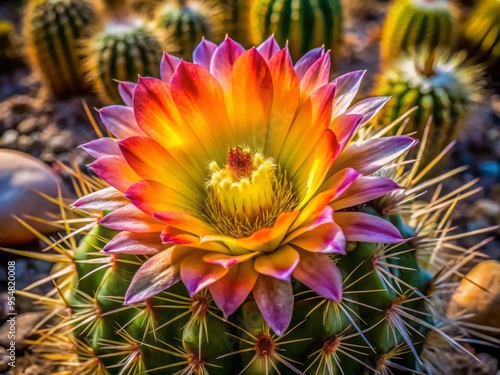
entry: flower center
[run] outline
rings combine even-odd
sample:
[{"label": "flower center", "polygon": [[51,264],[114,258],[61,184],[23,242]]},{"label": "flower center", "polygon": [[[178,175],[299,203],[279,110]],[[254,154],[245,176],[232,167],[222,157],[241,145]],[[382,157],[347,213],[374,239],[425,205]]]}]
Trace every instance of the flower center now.
[{"label": "flower center", "polygon": [[227,163],[222,169],[216,162],[211,162],[209,166],[210,176],[207,184],[208,194],[205,211],[207,216],[216,228],[223,234],[239,238],[247,236],[259,229],[272,226],[280,213],[291,211],[296,203],[291,184],[281,172],[272,158],[266,157],[260,152],[251,152],[248,147],[237,146],[228,150]]}]

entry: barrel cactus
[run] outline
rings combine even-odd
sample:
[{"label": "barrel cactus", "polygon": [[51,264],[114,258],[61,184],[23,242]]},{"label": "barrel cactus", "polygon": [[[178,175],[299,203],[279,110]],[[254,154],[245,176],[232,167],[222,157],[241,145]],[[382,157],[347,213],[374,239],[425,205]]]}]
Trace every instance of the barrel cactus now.
[{"label": "barrel cactus", "polygon": [[[167,55],[162,59],[161,80],[143,77],[122,92],[127,105],[101,108],[100,118],[114,137],[97,139],[81,147],[97,159],[89,168],[110,186],[85,181],[85,194],[73,204],[74,214],[84,218],[66,222],[67,235],[49,246],[58,253],[34,255],[57,263],[50,279],[58,287],[45,297],[23,292],[47,308],[48,324],[39,328],[36,346],[42,355],[75,366],[75,374],[334,374],[389,373],[393,370],[424,371],[435,362],[423,360],[422,343],[429,331],[461,351],[461,345],[438,327],[447,316],[439,299],[452,283],[447,276],[457,274],[456,263],[440,257],[436,248],[454,237],[448,234],[446,222],[459,194],[467,195],[468,185],[424,205],[413,201],[430,185],[418,186],[414,168],[405,169],[402,161],[406,152],[417,143],[409,136],[359,138],[357,132],[388,101],[386,97],[371,98],[352,105],[363,74],[354,71],[329,82],[329,54],[322,49],[313,50],[293,66],[287,47],[282,50],[272,37],[255,49],[247,50],[228,38],[218,46],[204,39],[195,50],[192,64]],[[471,253],[454,246],[459,264]],[[430,262],[441,270],[434,276],[423,266]],[[78,245],[75,236],[85,234]]]},{"label": "barrel cactus", "polygon": [[159,5],[155,13],[154,23],[164,45],[168,45],[175,44],[178,48],[177,53],[187,61],[191,58],[193,50],[201,40],[204,37],[210,40],[219,41],[223,40],[223,20],[224,15],[221,7],[216,3],[198,0],[178,0]]},{"label": "barrel cactus", "polygon": [[26,39],[28,56],[32,67],[41,77],[46,86],[58,97],[63,97],[84,91],[86,87],[81,67],[83,58],[79,50],[79,40],[86,36],[89,29],[99,21],[92,2],[87,0],[30,0],[27,5],[24,17],[24,35]]},{"label": "barrel cactus", "polygon": [[468,112],[472,104],[478,102],[481,96],[484,85],[482,77],[482,68],[467,61],[465,52],[454,53],[444,50],[439,50],[432,52],[427,50],[408,54],[398,59],[382,73],[378,77],[374,91],[375,95],[393,95],[392,99],[384,108],[378,117],[377,123],[380,128],[393,121],[414,107],[418,107],[405,126],[405,132],[417,132],[416,137],[421,139],[431,115],[432,121],[429,138],[431,145],[427,148],[422,164],[425,165],[436,157],[439,153],[455,139],[460,128],[461,121]]},{"label": "barrel cactus", "polygon": [[140,17],[129,14],[125,15],[121,14],[108,20],[103,26],[90,37],[84,40],[82,49],[86,57],[84,67],[86,78],[92,85],[94,89],[105,103],[120,103],[120,97],[115,80],[124,81],[136,80],[138,75],[151,76],[158,76],[158,66],[157,62],[161,57],[162,48],[158,38],[150,29],[147,22]]},{"label": "barrel cactus", "polygon": [[477,61],[483,63],[488,69],[491,74],[494,81],[500,80],[500,32],[498,25],[500,22],[500,1],[496,0],[484,0],[479,2],[471,15],[469,20],[465,23],[461,34],[462,38],[463,46],[469,51],[469,55]]},{"label": "barrel cactus", "polygon": [[381,59],[383,64],[387,64],[392,62],[396,58],[407,52],[425,48],[433,50],[439,47],[445,48],[453,46],[456,26],[455,21],[454,9],[452,3],[448,0],[395,0],[393,4],[389,7],[382,31],[381,50]]},{"label": "barrel cactus", "polygon": [[255,0],[252,5],[250,21],[252,28],[254,42],[259,43],[272,34],[281,45],[288,41],[288,47],[293,59],[296,60],[312,48],[323,44],[327,49],[331,49],[335,57],[341,45],[343,20],[341,2],[340,0],[302,0],[298,1],[288,0],[281,1],[271,0]]}]

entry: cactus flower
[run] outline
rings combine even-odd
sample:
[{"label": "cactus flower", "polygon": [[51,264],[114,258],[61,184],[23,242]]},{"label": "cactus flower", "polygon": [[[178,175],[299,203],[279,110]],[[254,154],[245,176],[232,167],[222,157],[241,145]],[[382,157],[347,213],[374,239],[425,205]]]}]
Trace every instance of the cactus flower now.
[{"label": "cactus flower", "polygon": [[104,252],[149,255],[148,259],[134,275],[125,298],[126,305],[143,301],[182,281],[192,296],[207,287],[217,305],[227,318],[252,294],[262,315],[276,334],[282,335],[290,324],[294,302],[291,280],[295,278],[324,298],[339,302],[342,297],[342,277],[330,255],[346,253],[346,241],[393,243],[402,241],[399,231],[385,220],[361,211],[364,203],[400,188],[393,180],[372,175],[417,143],[411,137],[396,136],[353,142],[353,136],[388,100],[384,97],[371,98],[352,105],[363,75],[359,70],[330,81],[330,54],[321,48],[314,49],[293,65],[287,47],[282,49],[272,37],[249,51],[228,37],[219,46],[204,39],[194,51],[192,64],[165,53],[160,66],[161,79],[140,77],[138,83],[122,82],[119,87],[125,106],[115,105],[100,109],[101,120],[115,138],[102,138],[81,146],[96,159],[89,167],[111,186],[79,199],[74,205],[82,208],[109,211],[99,222],[103,226],[120,231],[104,248]]}]

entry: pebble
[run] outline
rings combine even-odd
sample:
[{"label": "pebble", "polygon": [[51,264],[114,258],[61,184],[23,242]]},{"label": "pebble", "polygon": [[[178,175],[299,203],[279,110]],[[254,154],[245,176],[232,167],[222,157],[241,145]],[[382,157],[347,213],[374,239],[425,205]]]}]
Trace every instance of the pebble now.
[{"label": "pebble", "polygon": [[9,369],[9,355],[7,349],[3,348],[5,347],[0,346],[0,372],[3,372]]},{"label": "pebble", "polygon": [[53,153],[60,153],[66,151],[71,145],[73,143],[71,139],[66,136],[65,134],[59,134],[52,137],[49,141],[49,146]]},{"label": "pebble", "polygon": [[31,117],[22,121],[18,124],[17,129],[21,134],[29,134],[36,130],[38,126],[38,122],[36,118],[32,117]]},{"label": "pebble", "polygon": [[22,134],[18,137],[17,142],[17,149],[23,152],[32,153],[39,153],[43,148],[43,143],[41,142],[39,133],[33,133],[32,135],[28,135]]},{"label": "pebble", "polygon": [[[31,336],[32,332],[35,327],[47,314],[43,312],[28,312],[26,313],[15,315],[15,333],[16,351],[22,351],[27,349],[29,345],[27,341]],[[0,326],[0,345],[8,349],[10,345],[10,340],[8,337],[9,330],[11,329],[11,323],[7,321]]]},{"label": "pebble", "polygon": [[[70,195],[60,178],[53,170],[42,162],[27,154],[16,151],[0,149],[0,246],[28,243],[36,239],[35,235],[18,222],[13,216],[17,216],[22,219],[26,215],[42,218],[49,218],[50,214],[59,215],[59,207],[38,194],[34,190],[38,191],[56,198],[58,193],[57,185],[61,186],[63,196],[69,197]],[[52,233],[56,231],[54,227],[41,223],[30,221],[29,224],[42,233]]]},{"label": "pebble", "polygon": [[16,142],[19,134],[16,130],[12,129],[8,129],[3,133],[0,144],[2,147],[9,148],[13,148],[16,146]]},{"label": "pebble", "polygon": [[500,177],[500,162],[498,161],[484,161],[480,163],[479,164],[479,171],[482,176],[493,177]]},{"label": "pebble", "polygon": [[480,217],[485,217],[489,218],[496,219],[500,218],[500,203],[491,199],[484,198],[476,201],[473,207],[473,215]]}]

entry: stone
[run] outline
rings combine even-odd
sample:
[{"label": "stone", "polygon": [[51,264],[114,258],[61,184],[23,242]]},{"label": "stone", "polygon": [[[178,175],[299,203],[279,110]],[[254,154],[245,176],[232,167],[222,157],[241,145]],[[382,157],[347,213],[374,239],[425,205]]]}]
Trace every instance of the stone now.
[{"label": "stone", "polygon": [[[27,214],[34,217],[47,219],[52,215],[59,215],[59,209],[57,205],[42,197],[37,191],[52,197],[57,197],[59,185],[63,197],[69,197],[70,193],[56,173],[42,162],[31,156],[17,151],[0,149],[0,246],[15,245],[31,242],[37,237],[16,220],[14,216],[23,219]],[[52,233],[58,231],[53,226],[33,221],[28,221],[33,228],[42,233]]]},{"label": "stone", "polygon": [[491,199],[484,198],[476,201],[473,206],[472,211],[473,209],[473,215],[480,218],[485,217],[489,218],[496,219],[500,218],[500,203],[497,202]]},{"label": "stone", "polygon": [[42,312],[29,312],[10,316],[8,320],[0,326],[0,345],[5,348],[9,348],[11,339],[8,338],[10,332],[15,334],[15,344],[16,352],[23,351],[27,349],[30,344],[27,342],[32,335],[33,330],[46,316],[46,314]]},{"label": "stone", "polygon": [[68,137],[64,134],[60,134],[53,137],[49,140],[49,147],[52,151],[54,153],[60,153],[65,151],[69,149],[67,148],[72,148],[72,142],[69,137]]},{"label": "stone", "polygon": [[460,316],[466,314],[461,318],[475,324],[500,329],[500,298],[500,262],[493,260],[488,260],[480,263],[476,266],[462,279],[452,297],[447,312],[448,317]]},{"label": "stone", "polygon": [[36,118],[32,117],[30,117],[20,122],[17,126],[17,130],[22,134],[29,134],[36,130],[38,126],[38,122]]},{"label": "stone", "polygon": [[0,146],[7,148],[13,148],[15,147],[18,136],[19,135],[17,131],[13,129],[9,129],[4,132],[0,141]]},{"label": "stone", "polygon": [[3,372],[8,370],[9,368],[9,355],[7,349],[4,349],[6,348],[0,346],[0,372],[4,373]]}]

